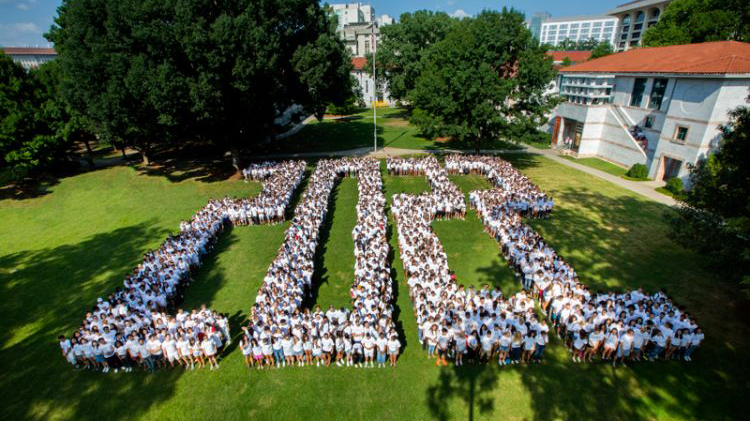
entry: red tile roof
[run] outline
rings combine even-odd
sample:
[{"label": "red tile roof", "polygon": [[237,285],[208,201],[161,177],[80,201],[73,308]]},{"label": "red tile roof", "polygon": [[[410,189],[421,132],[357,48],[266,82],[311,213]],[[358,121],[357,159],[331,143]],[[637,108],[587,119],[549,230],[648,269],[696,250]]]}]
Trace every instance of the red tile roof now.
[{"label": "red tile roof", "polygon": [[57,55],[56,51],[52,48],[43,48],[21,47],[6,47],[1,49],[8,55]]},{"label": "red tile roof", "polygon": [[576,63],[585,62],[591,57],[592,51],[548,51],[546,55],[551,56],[554,62],[562,62],[566,56],[571,62]]},{"label": "red tile roof", "polygon": [[352,59],[352,63],[356,71],[357,70],[362,70],[365,66],[367,63],[367,58],[365,57],[353,57]]},{"label": "red tile roof", "polygon": [[750,43],[745,43],[734,41],[706,42],[705,43],[633,49],[586,62],[570,66],[560,70],[564,73],[670,73],[695,74],[750,74]]}]

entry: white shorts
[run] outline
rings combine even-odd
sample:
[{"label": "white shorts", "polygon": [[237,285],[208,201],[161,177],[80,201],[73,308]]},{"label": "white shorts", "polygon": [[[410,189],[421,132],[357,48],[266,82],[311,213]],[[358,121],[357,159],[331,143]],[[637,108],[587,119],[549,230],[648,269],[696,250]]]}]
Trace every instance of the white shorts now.
[{"label": "white shorts", "polygon": [[365,350],[364,353],[365,357],[373,357],[374,355],[374,350]]}]

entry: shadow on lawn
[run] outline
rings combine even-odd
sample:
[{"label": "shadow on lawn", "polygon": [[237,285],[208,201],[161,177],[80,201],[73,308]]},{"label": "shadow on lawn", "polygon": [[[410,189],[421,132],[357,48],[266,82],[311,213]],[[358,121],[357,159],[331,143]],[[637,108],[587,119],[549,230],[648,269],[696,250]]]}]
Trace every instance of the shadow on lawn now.
[{"label": "shadow on lawn", "polygon": [[[495,409],[494,400],[491,395],[498,382],[498,372],[493,366],[482,364],[478,365],[469,364],[461,366],[451,365],[440,369],[437,383],[427,388],[426,404],[434,418],[440,421],[459,419],[474,420],[477,412],[481,415],[492,413]],[[449,407],[452,398],[460,398],[467,407],[467,413],[465,418],[458,414],[451,413]]]},{"label": "shadow on lawn", "polygon": [[[2,297],[15,297],[11,300],[4,300],[0,315],[3,325],[0,342],[3,378],[0,382],[0,393],[7,397],[3,415],[9,419],[46,419],[55,416],[79,420],[136,419],[151,407],[174,395],[174,383],[182,375],[182,369],[162,370],[155,374],[138,372],[105,375],[100,373],[74,370],[61,356],[57,342],[57,334],[70,335],[98,297],[110,293],[137,264],[148,243],[166,235],[166,231],[153,228],[153,220],[93,236],[77,244],[0,256]],[[200,302],[210,302],[223,283],[223,275],[217,272],[207,284],[192,293],[200,293]],[[227,249],[234,241],[230,233],[225,233],[207,261],[205,270],[211,268],[216,255]],[[102,273],[108,274],[104,280],[90,281]],[[26,335],[24,339],[15,342],[13,334]],[[235,315],[231,319],[235,325],[243,321]],[[191,287],[186,293],[191,296]]]}]

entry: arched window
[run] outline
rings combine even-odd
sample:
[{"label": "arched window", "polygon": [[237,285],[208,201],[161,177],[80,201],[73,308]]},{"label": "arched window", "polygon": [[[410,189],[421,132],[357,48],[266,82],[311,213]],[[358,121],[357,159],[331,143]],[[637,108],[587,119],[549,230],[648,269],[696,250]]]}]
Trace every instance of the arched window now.
[{"label": "arched window", "polygon": [[652,20],[656,20],[659,18],[660,14],[660,9],[656,8],[653,8],[650,13],[650,19]]},{"label": "arched window", "polygon": [[639,11],[636,16],[636,23],[644,22],[643,21],[645,17],[645,13],[643,11]]},{"label": "arched window", "polygon": [[629,25],[631,22],[631,16],[628,14],[624,16],[622,21],[622,25]]}]

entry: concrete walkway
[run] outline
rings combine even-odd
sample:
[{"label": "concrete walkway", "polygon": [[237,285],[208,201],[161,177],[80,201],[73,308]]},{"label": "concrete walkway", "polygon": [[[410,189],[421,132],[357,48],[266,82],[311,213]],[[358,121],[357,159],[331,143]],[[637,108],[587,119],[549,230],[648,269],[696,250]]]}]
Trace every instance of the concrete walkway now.
[{"label": "concrete walkway", "polygon": [[[673,207],[677,202],[673,198],[655,191],[656,187],[664,186],[664,182],[656,181],[632,181],[592,168],[561,157],[555,149],[540,149],[527,146],[523,149],[501,150],[480,150],[480,153],[491,154],[506,153],[531,153],[541,155],[563,165],[579,170],[615,184],[626,189],[652,200]],[[453,150],[449,149],[435,150],[425,150],[405,149],[386,147],[373,152],[370,147],[341,151],[297,153],[293,154],[275,154],[258,156],[254,158],[272,158],[279,159],[304,158],[363,157],[382,158],[393,156],[416,155],[430,153],[440,154],[447,153],[474,153],[474,150]]]}]

